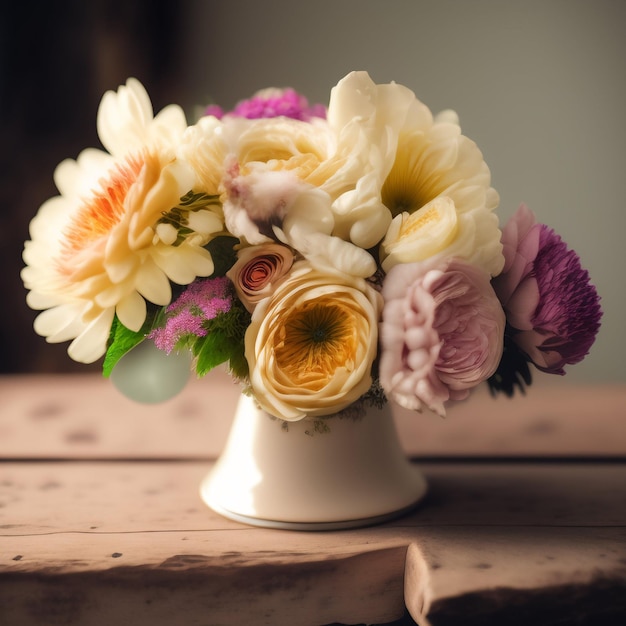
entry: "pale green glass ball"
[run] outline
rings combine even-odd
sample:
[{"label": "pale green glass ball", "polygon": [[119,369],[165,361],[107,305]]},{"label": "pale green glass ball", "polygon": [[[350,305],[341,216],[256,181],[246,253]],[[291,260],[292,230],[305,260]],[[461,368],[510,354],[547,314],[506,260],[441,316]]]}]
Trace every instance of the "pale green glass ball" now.
[{"label": "pale green glass ball", "polygon": [[164,402],[172,398],[182,391],[188,382],[191,371],[191,353],[187,350],[168,354],[156,347],[152,341],[144,340],[121,358],[113,368],[110,378],[114,385],[123,395],[136,402],[149,404]]}]

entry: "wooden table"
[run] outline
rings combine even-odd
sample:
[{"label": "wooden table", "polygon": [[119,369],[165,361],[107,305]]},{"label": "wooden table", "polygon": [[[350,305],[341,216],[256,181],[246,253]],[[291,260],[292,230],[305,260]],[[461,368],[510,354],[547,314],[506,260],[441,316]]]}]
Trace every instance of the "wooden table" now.
[{"label": "wooden table", "polygon": [[545,385],[541,378],[525,397],[491,399],[486,390],[478,390],[470,401],[454,407],[446,421],[429,414],[394,413],[404,448],[424,472],[430,484],[429,496],[415,512],[377,527],[335,532],[293,532],[253,528],[224,519],[204,507],[197,489],[224,443],[239,391],[224,374],[216,371],[168,403],[151,407],[133,404],[97,375],[11,376],[0,378],[0,622],[2,626],[38,625],[116,626],[301,625],[381,623],[449,625],[626,624],[626,385],[579,386],[560,378]]}]

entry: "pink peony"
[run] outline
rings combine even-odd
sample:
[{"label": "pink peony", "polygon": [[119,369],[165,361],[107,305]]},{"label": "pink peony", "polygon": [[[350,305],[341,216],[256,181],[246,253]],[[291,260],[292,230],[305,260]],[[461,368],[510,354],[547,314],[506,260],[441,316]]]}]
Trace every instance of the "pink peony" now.
[{"label": "pink peony", "polygon": [[505,310],[510,340],[541,371],[563,375],[565,365],[580,362],[591,348],[599,328],[602,314],[596,289],[590,284],[588,272],[582,268],[577,254],[568,247],[555,232],[544,224],[537,223],[534,215],[525,205],[521,205],[505,226],[502,237],[505,266],[503,272],[493,280],[493,286]]},{"label": "pink peony", "polygon": [[440,260],[396,265],[388,273],[383,283],[382,294],[385,302],[380,330],[381,346],[380,369],[380,384],[389,398],[407,408],[419,411],[424,404],[441,415],[445,415],[445,401],[466,399],[473,387],[489,378],[496,370],[502,353],[505,318],[500,304],[490,284],[490,277],[484,270],[457,259]]}]

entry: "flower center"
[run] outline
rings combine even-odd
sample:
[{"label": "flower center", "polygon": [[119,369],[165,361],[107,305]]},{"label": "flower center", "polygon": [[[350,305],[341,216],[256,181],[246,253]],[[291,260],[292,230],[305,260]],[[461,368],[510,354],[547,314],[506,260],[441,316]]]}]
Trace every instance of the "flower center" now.
[{"label": "flower center", "polygon": [[129,190],[136,181],[145,162],[143,156],[135,156],[115,165],[107,177],[99,180],[99,185],[77,210],[63,234],[63,249],[60,264],[62,270],[71,273],[76,269],[74,259],[77,254],[95,244],[109,234],[114,227],[120,222],[125,212],[125,200]]},{"label": "flower center", "polygon": [[346,307],[326,303],[312,302],[297,308],[291,313],[286,321],[276,353],[277,366],[293,380],[310,380],[312,377],[324,381],[331,377],[338,367],[351,367],[356,343],[354,316]]},{"label": "flower center", "polygon": [[383,203],[391,212],[394,217],[404,212],[413,213],[422,207],[436,195],[435,191],[429,187],[428,173],[425,169],[422,156],[423,148],[417,138],[401,139],[394,164],[382,187],[381,194]]}]

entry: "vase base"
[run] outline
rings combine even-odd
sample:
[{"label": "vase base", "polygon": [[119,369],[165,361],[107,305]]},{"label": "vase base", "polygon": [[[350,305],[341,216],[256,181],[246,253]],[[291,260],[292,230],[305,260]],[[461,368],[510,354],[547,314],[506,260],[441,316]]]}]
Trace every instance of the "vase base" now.
[{"label": "vase base", "polygon": [[208,485],[202,484],[201,489],[202,499],[209,508],[223,517],[230,520],[252,526],[272,529],[298,531],[327,531],[353,529],[382,524],[401,517],[410,513],[418,507],[428,492],[425,481],[421,492],[415,494],[415,500],[410,504],[389,512],[354,519],[319,521],[281,521],[237,513],[223,507],[217,502],[212,500]]}]

